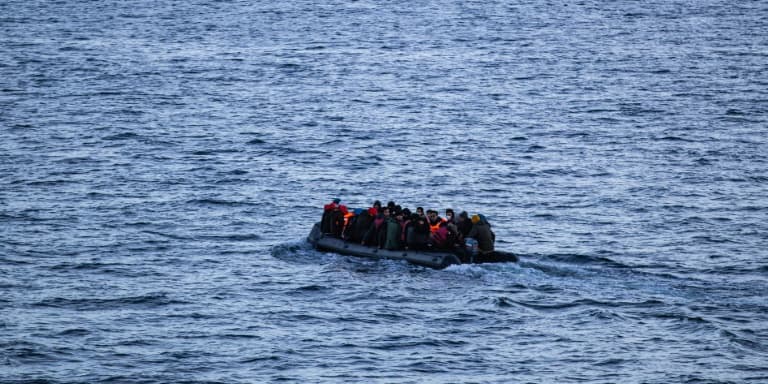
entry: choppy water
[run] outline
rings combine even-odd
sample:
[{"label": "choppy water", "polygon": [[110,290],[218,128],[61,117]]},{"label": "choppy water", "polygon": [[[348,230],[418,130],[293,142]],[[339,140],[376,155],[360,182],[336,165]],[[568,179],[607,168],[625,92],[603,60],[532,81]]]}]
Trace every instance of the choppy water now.
[{"label": "choppy water", "polygon": [[[192,2],[22,1],[0,1],[0,381],[157,383],[178,382],[439,382],[768,383],[768,3],[761,1],[522,2],[454,1],[245,2],[200,0]],[[411,207],[456,208],[488,214],[499,238],[498,247],[521,254],[520,264],[464,266],[435,271],[395,262],[375,262],[315,252],[302,243],[323,203],[338,195],[354,207],[389,198]]]}]

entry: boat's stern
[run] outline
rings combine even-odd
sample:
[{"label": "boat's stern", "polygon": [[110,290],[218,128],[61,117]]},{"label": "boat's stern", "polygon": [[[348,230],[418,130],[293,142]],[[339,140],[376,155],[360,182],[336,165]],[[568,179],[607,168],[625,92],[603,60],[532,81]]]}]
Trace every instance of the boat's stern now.
[{"label": "boat's stern", "polygon": [[315,223],[310,233],[307,238],[307,241],[314,246],[316,245],[317,241],[323,237],[322,231],[321,231],[320,227],[320,223]]}]

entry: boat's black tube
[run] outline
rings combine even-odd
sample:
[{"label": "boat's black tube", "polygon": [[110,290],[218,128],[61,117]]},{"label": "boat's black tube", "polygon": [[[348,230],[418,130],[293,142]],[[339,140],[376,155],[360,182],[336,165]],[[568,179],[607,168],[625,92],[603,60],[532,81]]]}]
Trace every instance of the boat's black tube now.
[{"label": "boat's black tube", "polygon": [[[360,244],[348,242],[333,236],[327,236],[321,232],[319,224],[315,224],[307,239],[317,249],[348,255],[377,259],[383,259],[404,260],[414,264],[438,269],[442,269],[455,264],[462,264],[460,257],[448,251],[435,251],[389,250],[366,246]],[[517,262],[517,257],[513,254],[505,252],[491,252],[493,253],[473,255],[469,262],[473,263],[506,262]]]}]

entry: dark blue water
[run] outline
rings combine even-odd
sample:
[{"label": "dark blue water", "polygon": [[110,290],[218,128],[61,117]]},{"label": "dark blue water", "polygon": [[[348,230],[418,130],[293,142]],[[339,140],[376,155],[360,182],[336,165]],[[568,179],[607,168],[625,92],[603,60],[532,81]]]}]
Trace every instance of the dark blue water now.
[{"label": "dark blue water", "polygon": [[[434,1],[255,2],[202,0],[186,2],[28,1],[0,1],[0,381],[52,383],[286,382],[768,383],[768,3],[761,1],[616,1],[550,2]],[[439,272],[392,261],[369,261],[312,251],[303,241],[324,204],[337,195],[352,207],[393,199],[403,205],[486,213],[495,227],[498,248],[521,254],[520,264],[455,266]]]}]

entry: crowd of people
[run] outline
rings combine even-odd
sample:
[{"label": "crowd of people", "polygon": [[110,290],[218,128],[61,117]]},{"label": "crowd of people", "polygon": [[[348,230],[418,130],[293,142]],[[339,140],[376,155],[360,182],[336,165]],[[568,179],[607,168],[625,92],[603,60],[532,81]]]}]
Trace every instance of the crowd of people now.
[{"label": "crowd of people", "polygon": [[464,249],[468,244],[477,246],[477,251],[483,253],[494,252],[495,236],[487,219],[481,214],[469,215],[464,210],[456,217],[453,209],[446,209],[444,218],[440,216],[438,211],[430,209],[426,210],[418,206],[414,212],[391,201],[384,207],[380,201],[375,201],[372,206],[366,209],[350,209],[341,203],[341,199],[334,199],[331,203],[325,205],[321,223],[321,229],[323,233],[338,237],[347,241],[388,250],[423,250],[438,249],[443,250]]}]

